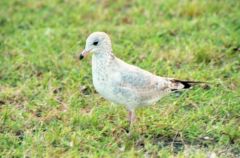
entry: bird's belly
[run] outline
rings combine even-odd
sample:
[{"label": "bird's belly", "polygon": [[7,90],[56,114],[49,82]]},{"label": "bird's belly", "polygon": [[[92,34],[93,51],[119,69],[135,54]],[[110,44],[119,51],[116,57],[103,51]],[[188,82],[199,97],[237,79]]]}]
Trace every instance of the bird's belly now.
[{"label": "bird's belly", "polygon": [[103,80],[102,81],[93,79],[93,83],[96,90],[101,96],[110,101],[117,104],[126,105],[133,104],[134,100],[134,99],[130,97],[131,96],[125,93],[126,95],[121,94],[123,93],[118,93],[118,92],[117,88],[112,85],[111,81]]},{"label": "bird's belly", "polygon": [[124,90],[120,88],[111,86],[110,83],[102,82],[101,82],[98,81],[94,83],[94,86],[96,90],[101,96],[109,101],[110,101],[117,104],[126,106],[129,109],[134,109],[138,107],[144,106],[151,105],[157,101],[155,100],[141,100],[142,98],[127,90]]},{"label": "bird's belly", "polygon": [[112,87],[109,82],[105,80],[93,79],[93,84],[96,90],[100,95],[106,99],[111,101],[117,103],[116,101],[116,97],[113,93],[112,91]]},{"label": "bird's belly", "polygon": [[116,94],[114,94],[111,88],[105,85],[104,88],[102,87],[95,86],[96,91],[104,98],[107,100],[117,104],[126,105],[127,103],[123,100],[119,98]]},{"label": "bird's belly", "polygon": [[104,98],[114,103],[124,105],[129,109],[138,108],[136,107],[145,106],[151,105],[157,102],[161,97],[148,95],[139,95],[142,93],[138,93],[134,91],[131,91],[130,89],[115,85],[111,80],[112,79],[108,77],[104,77],[104,74],[98,75],[100,74],[97,74],[93,75],[93,84],[97,92]]}]

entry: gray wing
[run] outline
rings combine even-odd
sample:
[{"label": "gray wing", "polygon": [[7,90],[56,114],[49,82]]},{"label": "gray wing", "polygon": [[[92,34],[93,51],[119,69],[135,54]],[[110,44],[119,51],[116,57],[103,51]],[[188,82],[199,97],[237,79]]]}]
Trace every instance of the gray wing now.
[{"label": "gray wing", "polygon": [[162,97],[171,92],[176,90],[187,89],[191,87],[195,84],[203,83],[205,82],[193,81],[189,81],[177,80],[172,78],[168,78],[157,76],[151,73],[132,65],[130,65],[126,63],[119,59],[118,58],[116,64],[112,65],[113,66],[112,77],[112,82],[114,89],[114,93],[121,101],[121,99],[125,99],[129,102],[134,102],[131,104],[138,105],[148,105],[153,103],[157,101]]},{"label": "gray wing", "polygon": [[121,65],[116,73],[118,73],[118,74],[114,80],[113,78],[115,90],[119,95],[120,92],[120,95],[126,95],[123,97],[127,97],[133,99],[133,98],[139,101],[140,102],[156,101],[163,96],[169,93],[173,87],[173,82],[172,84],[171,79],[160,77],[152,74],[144,70],[134,66],[126,64],[127,63],[121,63]]}]

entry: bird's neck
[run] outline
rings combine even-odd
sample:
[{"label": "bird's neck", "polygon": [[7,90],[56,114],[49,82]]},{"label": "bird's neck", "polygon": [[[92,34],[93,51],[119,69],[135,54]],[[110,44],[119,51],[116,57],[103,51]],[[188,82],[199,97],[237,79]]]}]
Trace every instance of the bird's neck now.
[{"label": "bird's neck", "polygon": [[94,53],[92,59],[92,63],[95,64],[99,65],[99,64],[103,65],[107,64],[107,63],[115,58],[115,56],[111,53],[113,52],[101,52],[97,53]]},{"label": "bird's neck", "polygon": [[[111,64],[115,57],[114,56],[111,52],[107,53],[94,53],[92,57],[92,69],[93,81],[96,82],[101,80],[102,81],[106,79],[109,74],[108,72],[110,67],[111,67]],[[99,80],[96,80],[97,79]]]}]

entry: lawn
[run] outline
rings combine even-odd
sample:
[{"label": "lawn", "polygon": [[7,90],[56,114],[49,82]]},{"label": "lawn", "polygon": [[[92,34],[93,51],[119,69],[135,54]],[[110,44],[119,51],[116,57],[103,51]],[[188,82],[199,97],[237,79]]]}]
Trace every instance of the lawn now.
[{"label": "lawn", "polygon": [[[148,1],[144,0],[130,1],[118,0],[114,1],[106,0],[48,0],[44,1],[24,0],[0,0],[0,157],[165,157],[222,157],[240,157],[240,8],[240,1],[236,0],[162,0]],[[79,52],[84,49],[86,37],[93,31],[106,31],[112,39],[114,54],[127,62],[138,66],[158,75],[184,79],[204,81],[209,82],[209,86],[199,85],[190,90],[170,95],[164,98],[155,105],[150,107],[137,110],[137,121],[129,133],[127,112],[124,107],[114,105],[97,94],[92,84],[91,65],[91,56],[82,62],[78,60]]]}]

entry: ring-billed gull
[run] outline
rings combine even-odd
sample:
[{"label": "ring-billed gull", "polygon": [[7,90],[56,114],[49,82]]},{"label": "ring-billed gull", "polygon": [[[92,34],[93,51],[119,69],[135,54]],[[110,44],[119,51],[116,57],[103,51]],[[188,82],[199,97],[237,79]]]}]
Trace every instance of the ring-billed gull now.
[{"label": "ring-billed gull", "polygon": [[164,96],[172,92],[177,90],[186,89],[190,88],[193,84],[202,82],[176,80],[176,79],[157,76],[153,74],[135,66],[126,63],[120,59],[115,56],[112,52],[112,48],[111,41],[109,37],[106,33],[102,32],[94,32],[87,37],[85,48],[79,57],[81,61],[84,57],[91,52],[93,53],[92,60],[92,68],[93,84],[97,92],[101,95],[106,99],[118,104],[125,105],[129,112],[129,120],[131,125],[135,118],[135,114],[134,112],[136,108],[142,106],[151,105],[157,102]]}]

